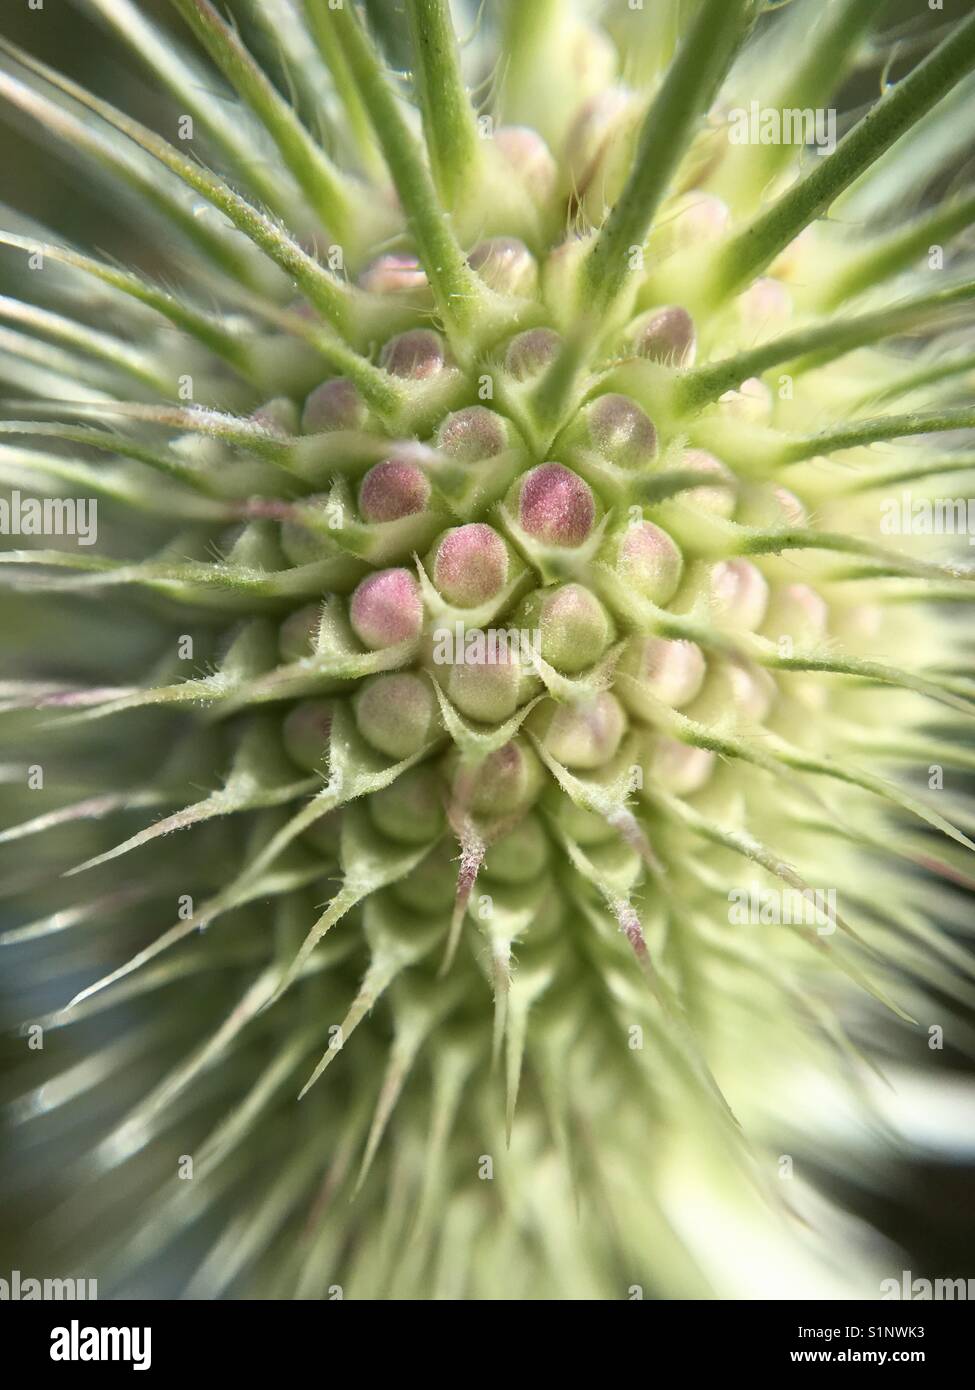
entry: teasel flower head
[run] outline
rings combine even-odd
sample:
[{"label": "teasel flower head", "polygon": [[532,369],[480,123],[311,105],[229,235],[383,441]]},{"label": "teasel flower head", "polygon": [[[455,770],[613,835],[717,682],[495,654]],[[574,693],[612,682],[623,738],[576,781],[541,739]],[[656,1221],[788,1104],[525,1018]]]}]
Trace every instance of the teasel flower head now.
[{"label": "teasel flower head", "polygon": [[[917,29],[903,48],[885,33],[882,0],[698,0],[357,4],[352,0],[175,0],[165,27],[137,0],[86,0],[158,98],[149,125],[126,110],[137,79],[89,91],[41,60],[53,6],[36,12],[31,52],[0,37],[0,96],[20,127],[90,181],[114,235],[75,240],[66,190],[50,227],[13,208],[0,212],[4,502],[7,672],[0,711],[3,893],[16,1139],[2,1182],[35,1266],[96,1275],[102,1294],[389,1298],[876,1297],[884,1253],[817,1176],[829,1167],[869,1189],[886,1162],[871,1066],[952,1021],[966,971],[959,889],[973,883],[965,742],[975,694],[957,627],[974,578],[968,546],[901,523],[905,488],[920,505],[971,485],[972,360],[957,344],[975,289],[963,239],[975,202],[957,179],[975,68],[975,17]],[[835,148],[785,123],[796,113],[825,113],[857,72],[885,78],[877,99],[839,119]],[[82,514],[87,498],[98,533],[47,526]],[[780,138],[755,138],[747,118],[756,103]]]}]

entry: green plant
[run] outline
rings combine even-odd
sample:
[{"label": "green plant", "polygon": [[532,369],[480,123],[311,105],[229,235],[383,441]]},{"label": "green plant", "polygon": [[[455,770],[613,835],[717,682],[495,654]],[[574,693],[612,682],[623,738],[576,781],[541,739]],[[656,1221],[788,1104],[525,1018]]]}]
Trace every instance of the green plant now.
[{"label": "green plant", "polygon": [[[929,534],[888,539],[881,509],[905,488],[934,515],[947,482],[972,470],[971,354],[958,345],[975,290],[963,245],[972,194],[923,195],[963,148],[975,57],[975,18],[919,34],[901,74],[829,150],[808,147],[831,92],[878,55],[878,0],[797,1],[779,15],[755,0],[485,4],[460,45],[445,0],[369,6],[314,0],[237,0],[232,21],[206,0],[172,0],[206,60],[128,0],[89,0],[171,94],[157,133],[3,40],[0,94],[125,199],[130,266],[7,214],[0,239],[19,294],[0,302],[4,375],[27,395],[1,424],[0,468],[20,496],[97,498],[98,546],[32,544],[0,555],[12,585],[7,635],[24,673],[4,687],[12,925],[3,937],[30,1008],[56,988],[14,1115],[46,1136],[56,1178],[23,1145],[12,1179],[38,1223],[35,1247],[100,1277],[104,1288],[318,1297],[571,1297],[874,1291],[879,1263],[816,1189],[813,1164],[849,1151],[822,1131],[846,1107],[865,1112],[864,1059],[883,1017],[934,1026],[927,985],[952,995],[970,964],[951,934],[961,915],[948,884],[969,883],[964,733],[975,687],[960,667],[955,605],[970,595],[970,555]],[[734,143],[729,123],[753,104],[778,141]],[[818,110],[804,145],[783,139],[783,111]],[[817,893],[814,912],[783,922],[783,905]]]}]

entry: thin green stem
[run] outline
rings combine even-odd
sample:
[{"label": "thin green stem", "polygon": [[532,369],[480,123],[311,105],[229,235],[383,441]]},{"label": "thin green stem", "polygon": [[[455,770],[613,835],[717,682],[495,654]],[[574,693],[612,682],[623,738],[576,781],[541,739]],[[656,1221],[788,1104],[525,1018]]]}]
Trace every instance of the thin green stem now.
[{"label": "thin green stem", "polygon": [[407,0],[407,12],[415,61],[413,80],[420,106],[431,167],[438,190],[448,208],[456,207],[480,167],[482,150],[476,127],[474,112],[463,81],[458,47],[451,21],[447,0]]},{"label": "thin green stem", "polygon": [[557,356],[542,376],[533,396],[532,422],[536,436],[534,443],[544,454],[560,429],[577,386],[579,377],[591,346],[592,334],[589,330],[587,323],[580,325],[567,335]]},{"label": "thin green stem", "polygon": [[602,227],[584,264],[583,294],[587,312],[603,320],[629,281],[632,249],[642,247],[654,215],[689,144],[699,120],[712,101],[757,13],[757,0],[704,0],[644,118],[630,175],[622,193]]},{"label": "thin green stem", "polygon": [[38,306],[0,295],[0,321],[16,324],[35,336],[47,338],[106,364],[159,394],[169,395],[174,382],[150,357],[130,343]]},{"label": "thin green stem", "polygon": [[[833,4],[819,4],[810,24],[809,7],[804,7],[788,18],[773,43],[775,66],[785,57],[782,74],[777,74],[772,96],[762,107],[781,110],[814,107],[823,93],[837,90],[849,69],[855,65],[861,37],[886,0],[833,0]],[[734,158],[724,160],[718,171],[714,191],[732,199],[736,193],[741,201],[766,188],[795,153],[787,141],[776,144],[732,148]]]},{"label": "thin green stem", "polygon": [[915,560],[911,556],[890,550],[854,535],[818,531],[814,529],[792,528],[788,530],[750,533],[739,543],[738,553],[749,555],[777,555],[793,550],[813,550],[846,554],[878,563],[887,574],[939,579],[948,578],[975,579],[975,569],[968,565],[939,564]]},{"label": "thin green stem", "polygon": [[975,428],[975,407],[967,406],[936,411],[912,412],[906,414],[878,417],[842,424],[812,435],[784,439],[780,448],[778,459],[782,464],[797,462],[819,455],[896,439],[924,434]]},{"label": "thin green stem", "polygon": [[875,394],[874,399],[888,399],[896,395],[902,395],[928,385],[947,385],[954,382],[955,378],[975,371],[975,353],[966,353],[957,357],[941,358],[917,369],[898,378],[887,387]]},{"label": "thin green stem", "polygon": [[223,181],[180,153],[164,139],[1,37],[0,50],[91,111],[155,159],[224,214],[240,231],[282,269],[296,280],[302,292],[327,319],[338,327],[344,325],[353,292],[336,280],[268,217],[237,194]]},{"label": "thin green stem", "polygon": [[931,210],[886,234],[872,240],[849,259],[826,288],[823,301],[834,306],[870,287],[907,269],[918,257],[926,256],[933,245],[942,245],[975,223],[975,194],[969,194],[945,205]]},{"label": "thin green stem", "polygon": [[284,161],[319,219],[334,235],[341,237],[349,231],[350,195],[349,181],[334,166],[274,87],[233,30],[220,17],[209,0],[171,0],[208,53],[274,140]]},{"label": "thin green stem", "polygon": [[159,29],[137,9],[132,0],[88,0],[147,66],[154,71],[181,105],[180,109],[192,115],[223,153],[246,184],[267,206],[282,214],[288,211],[282,182],[275,172],[254,158],[253,143],[255,132],[251,123],[241,119],[239,108],[223,99],[226,94],[222,89],[214,93],[212,74],[204,64],[179,48],[172,35]]},{"label": "thin green stem", "polygon": [[730,296],[767,266],[805,227],[822,215],[848,187],[960,81],[975,65],[975,14],[959,24],[950,37],[895,87],[886,92],[866,116],[839,142],[834,152],[818,161],[816,166],[789,189],[767,211],[742,229],[716,256],[708,287],[715,297]]},{"label": "thin green stem", "polygon": [[771,340],[751,350],[686,373],[678,381],[675,387],[675,407],[683,411],[692,411],[710,403],[748,378],[760,375],[770,367],[795,361],[797,372],[813,369],[861,346],[872,343],[919,324],[950,305],[967,302],[975,297],[975,281],[905,300],[888,308],[845,319],[829,319]]},{"label": "thin green stem", "polygon": [[447,213],[439,203],[429,170],[400,109],[396,95],[385,76],[376,53],[349,4],[335,10],[325,10],[326,0],[313,0],[323,12],[321,21],[333,26],[370,117],[401,202],[406,213],[444,325],[455,346],[463,345],[486,299],[483,286],[469,266],[449,224]]},{"label": "thin green stem", "polygon": [[521,119],[523,106],[537,79],[536,67],[538,55],[547,51],[549,36],[556,30],[562,15],[565,0],[507,0],[504,11],[502,42],[503,62],[501,71],[502,95],[501,104],[506,121],[517,121]]},{"label": "thin green stem", "polygon": [[889,487],[898,483],[961,472],[975,472],[975,454],[966,454],[960,453],[955,455],[950,454],[929,462],[898,467],[881,473],[872,473],[867,477],[860,480],[850,490],[855,493],[866,492]]},{"label": "thin green stem", "polygon": [[[175,227],[214,265],[237,282],[256,288],[254,270],[231,239],[232,235],[216,229],[193,215],[191,209],[179,199],[165,182],[155,177],[155,170],[128,156],[100,131],[86,124],[44,95],[4,72],[0,72],[0,97],[32,118],[45,133],[54,135],[76,161],[83,153],[112,173],[121,183],[134,191],[143,204],[161,214],[168,232]],[[0,38],[0,50],[5,47]]]},{"label": "thin green stem", "polygon": [[336,32],[329,22],[327,7],[316,0],[303,0],[303,9],[308,28],[320,55],[331,76],[332,82],[346,119],[348,130],[363,167],[377,175],[382,166],[370,121],[358,89],[351,73]]},{"label": "thin green stem", "polygon": [[68,249],[0,230],[0,244],[16,248],[72,267],[110,286],[160,314],[177,327],[189,334],[246,375],[250,375],[253,369],[246,344],[224,328],[214,319],[183,303],[173,295],[135,274]]}]

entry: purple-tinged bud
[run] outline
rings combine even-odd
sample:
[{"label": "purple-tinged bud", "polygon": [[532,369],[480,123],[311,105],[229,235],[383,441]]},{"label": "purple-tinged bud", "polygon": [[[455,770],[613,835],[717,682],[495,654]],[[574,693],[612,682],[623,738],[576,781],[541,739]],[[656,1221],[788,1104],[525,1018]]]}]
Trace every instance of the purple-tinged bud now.
[{"label": "purple-tinged bud", "polygon": [[428,562],[428,571],[436,588],[447,603],[459,608],[473,608],[494,598],[501,592],[508,580],[509,568],[509,555],[506,543],[492,527],[483,523],[472,523],[446,531],[437,541]]},{"label": "purple-tinged bud", "polygon": [[696,356],[696,335],[693,320],[687,310],[679,306],[667,306],[644,313],[631,325],[628,335],[634,351],[641,357],[673,367],[684,368],[692,366]]},{"label": "purple-tinged bud", "polygon": [[577,475],[559,463],[546,462],[530,470],[516,485],[518,501],[518,520],[523,531],[530,537],[550,546],[578,547],[591,535],[596,518],[595,502],[591,488]]},{"label": "purple-tinged bud", "polygon": [[395,336],[383,346],[380,356],[380,366],[392,375],[403,379],[422,380],[437,376],[446,366],[446,354],[443,341],[437,333],[427,329],[413,329]]},{"label": "purple-tinged bud", "polygon": [[284,663],[293,663],[310,657],[315,651],[320,627],[322,610],[320,604],[314,603],[305,606],[294,612],[283,622],[279,631],[279,651]]},{"label": "purple-tinged bud", "polygon": [[407,770],[389,786],[373,793],[368,799],[368,807],[373,822],[380,831],[394,841],[409,844],[432,843],[441,833],[445,824],[444,789],[441,779],[428,764]]},{"label": "purple-tinged bud", "polygon": [[603,691],[584,703],[565,705],[547,699],[530,714],[528,724],[549,754],[567,768],[583,770],[594,770],[605,765],[615,756],[627,727],[626,715],[613,693]]},{"label": "purple-tinged bud", "polygon": [[520,297],[533,296],[537,288],[538,272],[536,261],[524,243],[514,237],[493,237],[480,242],[469,254],[468,263],[490,289],[502,294]]},{"label": "purple-tinged bud", "polygon": [[788,636],[801,642],[815,642],[826,636],[829,620],[829,608],[824,599],[806,583],[792,583],[774,588],[762,631],[773,640],[781,636]]},{"label": "purple-tinged bud", "polygon": [[337,431],[357,431],[365,428],[369,417],[369,411],[352,382],[344,378],[336,378],[325,382],[313,390],[305,400],[301,421],[302,433],[309,434]]},{"label": "purple-tinged bud", "polygon": [[550,841],[540,820],[536,815],[530,814],[521,820],[516,829],[491,844],[484,863],[485,877],[507,884],[529,883],[538,879],[544,871],[550,856]]},{"label": "purple-tinged bud", "polygon": [[496,130],[494,137],[495,146],[510,167],[531,192],[536,204],[543,203],[552,195],[557,175],[557,166],[554,158],[545,142],[537,132],[527,126],[502,126]]},{"label": "purple-tinged bud", "polygon": [[252,420],[274,435],[281,436],[288,436],[297,434],[300,422],[300,414],[293,400],[286,397],[276,397],[256,409],[252,414]]},{"label": "purple-tinged bud", "polygon": [[681,708],[696,698],[701,689],[707,669],[703,654],[697,644],[684,640],[672,640],[650,636],[642,636],[631,640],[617,667],[617,693],[632,714],[652,720],[660,704],[673,708]]},{"label": "purple-tinged bud", "polygon": [[767,424],[771,419],[773,404],[770,389],[758,378],[749,378],[742,383],[738,390],[729,391],[720,396],[718,403],[726,413],[736,419],[753,424]]},{"label": "purple-tinged bud", "polygon": [[766,529],[786,527],[805,527],[808,523],[808,515],[802,503],[791,491],[779,485],[759,485],[747,489],[739,505],[736,519],[740,524]]},{"label": "purple-tinged bud", "polygon": [[[285,555],[292,565],[299,566],[318,562],[332,551],[333,545],[320,531],[296,519],[281,522],[280,533],[281,545]],[[301,505],[320,514],[327,522],[330,499],[327,494],[313,494],[301,499]]]},{"label": "purple-tinged bud", "polygon": [[585,587],[576,583],[567,583],[550,589],[537,591],[523,605],[516,620],[516,626],[539,633],[542,658],[560,672],[571,675],[589,668],[604,655],[614,636],[612,622],[602,603]]},{"label": "purple-tinged bud", "polygon": [[531,674],[523,664],[515,642],[498,641],[491,648],[489,640],[495,633],[469,633],[476,644],[479,639],[482,651],[475,645],[455,654],[455,661],[447,667],[446,693],[461,713],[474,721],[495,725],[512,716],[526,697]]},{"label": "purple-tinged bud", "polygon": [[423,604],[417,579],[408,569],[394,568],[373,573],[360,582],[350,599],[350,621],[356,636],[369,650],[377,650],[419,638],[423,623]]},{"label": "purple-tinged bud", "polygon": [[621,394],[608,393],[592,401],[583,408],[579,417],[587,428],[592,447],[607,461],[620,468],[630,470],[649,468],[657,454],[657,433],[652,421],[636,402]]},{"label": "purple-tinged bud", "polygon": [[761,277],[737,298],[736,307],[740,323],[751,335],[769,333],[781,328],[792,318],[793,306],[791,293],[779,280],[769,277]]},{"label": "purple-tinged bud", "polygon": [[708,584],[713,614],[721,625],[743,631],[756,631],[764,619],[769,601],[769,587],[764,575],[753,563],[742,558],[712,564],[708,573]]},{"label": "purple-tinged bud", "polygon": [[365,521],[371,523],[389,522],[422,512],[429,501],[431,490],[430,484],[424,472],[414,463],[405,459],[391,458],[372,467],[365,475],[360,485],[358,502],[360,514]]},{"label": "purple-tinged bud", "polygon": [[503,417],[488,408],[479,405],[465,408],[447,415],[436,434],[436,447],[455,461],[466,463],[475,463],[497,456],[509,447],[509,435],[507,423]]},{"label": "purple-tinged bud", "polygon": [[547,369],[559,352],[563,341],[561,335],[551,328],[539,327],[517,334],[509,343],[505,353],[504,364],[506,372],[517,381],[522,382],[534,379]]},{"label": "purple-tinged bud", "polygon": [[615,199],[630,158],[630,137],[638,114],[633,94],[622,87],[611,87],[597,94],[583,105],[568,131],[565,143],[564,157],[573,198],[583,207],[591,202],[590,214],[601,213],[603,206]]},{"label": "purple-tinged bud", "polygon": [[665,736],[660,736],[655,739],[647,770],[646,791],[651,792],[655,786],[673,795],[686,796],[699,791],[710,779],[716,763],[716,757],[713,751],[687,744]]},{"label": "purple-tinged bud", "polygon": [[285,718],[283,726],[283,740],[287,754],[297,766],[310,771],[324,773],[326,769],[333,715],[333,704],[324,700],[306,700],[294,707]]},{"label": "purple-tinged bud", "polygon": [[722,480],[728,485],[694,487],[679,494],[679,500],[690,507],[719,517],[730,518],[736,506],[735,475],[718,459],[705,451],[697,449],[687,449],[676,466],[678,471],[699,472]]},{"label": "purple-tinged bud", "polygon": [[428,284],[427,276],[420,263],[414,256],[389,254],[380,257],[363,270],[359,277],[359,284],[364,290],[378,294],[403,292],[425,288]]},{"label": "purple-tinged bud", "polygon": [[711,245],[722,239],[730,228],[731,216],[728,206],[718,197],[695,189],[677,197],[663,208],[658,224],[651,237],[651,249],[661,257],[683,250]]},{"label": "purple-tinged bud", "polygon": [[535,752],[525,740],[517,737],[490,754],[479,764],[473,767],[465,766],[456,750],[449,754],[446,762],[453,798],[476,814],[500,818],[522,812],[536,800],[546,781],[544,770]]},{"label": "purple-tinged bud", "polygon": [[439,715],[436,698],[428,680],[415,672],[396,672],[375,676],[364,684],[354,700],[354,710],[357,727],[365,739],[377,750],[397,760],[409,757],[418,752],[436,737],[439,725]]},{"label": "purple-tinged bud", "polygon": [[611,559],[617,576],[630,589],[657,606],[666,605],[673,597],[679,586],[683,570],[683,558],[680,550],[668,533],[650,521],[643,520],[627,527],[610,538],[607,548],[606,558]]},{"label": "purple-tinged bud", "polygon": [[687,716],[707,725],[756,725],[764,722],[771,709],[777,690],[775,682],[768,672],[752,663],[727,660],[713,664],[700,694],[686,712]]}]

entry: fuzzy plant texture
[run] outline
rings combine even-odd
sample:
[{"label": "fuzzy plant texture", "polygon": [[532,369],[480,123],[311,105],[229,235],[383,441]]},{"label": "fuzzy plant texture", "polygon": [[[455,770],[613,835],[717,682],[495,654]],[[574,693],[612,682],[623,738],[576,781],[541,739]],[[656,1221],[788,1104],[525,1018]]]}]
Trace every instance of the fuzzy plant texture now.
[{"label": "fuzzy plant texture", "polygon": [[4,588],[2,867],[13,1143],[3,1179],[17,1267],[98,1279],[100,1295],[471,1299],[875,1296],[904,1259],[832,1191],[842,1177],[875,1191],[905,1135],[877,1069],[934,1078],[973,993],[965,927],[974,805],[964,792],[975,691],[960,623],[973,578],[963,491],[972,474],[970,187],[963,176],[975,79],[975,15],[955,21],[922,6],[908,30],[890,29],[883,0],[492,0],[468,7],[443,0],[171,0],[84,0],[83,8],[131,53],[96,94],[2,38],[0,94],[22,135],[47,140],[104,209],[106,239],[73,240],[68,192],[60,229],[2,209]]}]

